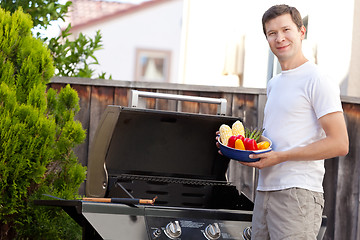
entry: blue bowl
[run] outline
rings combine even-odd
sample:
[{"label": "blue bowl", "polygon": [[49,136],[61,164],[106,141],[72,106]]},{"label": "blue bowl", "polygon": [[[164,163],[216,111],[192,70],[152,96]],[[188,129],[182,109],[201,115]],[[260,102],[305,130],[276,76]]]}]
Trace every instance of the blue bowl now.
[{"label": "blue bowl", "polygon": [[260,141],[267,141],[270,143],[270,147],[266,149],[260,150],[250,151],[252,150],[240,150],[232,148],[229,147],[222,144],[220,140],[220,137],[218,141],[220,145],[220,150],[223,155],[231,159],[244,162],[255,162],[260,160],[260,158],[251,159],[249,156],[251,154],[257,154],[271,151],[272,141],[269,139],[263,136],[261,136]]}]

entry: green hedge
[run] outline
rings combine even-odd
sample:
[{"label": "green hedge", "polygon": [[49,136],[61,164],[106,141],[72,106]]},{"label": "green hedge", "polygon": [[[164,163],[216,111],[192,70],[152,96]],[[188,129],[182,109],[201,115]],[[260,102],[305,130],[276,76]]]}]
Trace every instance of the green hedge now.
[{"label": "green hedge", "polygon": [[81,239],[81,228],[60,208],[33,206],[33,199],[45,199],[44,194],[49,194],[66,199],[73,199],[78,198],[78,189],[85,178],[86,168],[80,165],[72,149],[85,140],[85,132],[80,122],[74,120],[74,116],[79,110],[79,99],[76,91],[68,85],[58,92],[52,89],[46,90],[46,85],[54,74],[53,60],[50,52],[41,40],[34,38],[31,33],[32,23],[30,16],[23,13],[21,8],[12,14],[0,8],[0,239]]}]

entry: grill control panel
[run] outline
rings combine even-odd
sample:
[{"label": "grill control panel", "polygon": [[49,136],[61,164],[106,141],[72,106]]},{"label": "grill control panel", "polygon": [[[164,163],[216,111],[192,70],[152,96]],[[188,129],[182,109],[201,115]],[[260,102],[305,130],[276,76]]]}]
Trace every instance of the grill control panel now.
[{"label": "grill control panel", "polygon": [[228,221],[222,220],[200,219],[194,219],[189,216],[189,218],[175,218],[160,216],[146,216],[146,222],[149,235],[149,239],[156,240],[165,240],[169,239],[186,240],[211,240],[222,239],[241,240],[248,239],[244,235],[251,225],[251,221]]}]

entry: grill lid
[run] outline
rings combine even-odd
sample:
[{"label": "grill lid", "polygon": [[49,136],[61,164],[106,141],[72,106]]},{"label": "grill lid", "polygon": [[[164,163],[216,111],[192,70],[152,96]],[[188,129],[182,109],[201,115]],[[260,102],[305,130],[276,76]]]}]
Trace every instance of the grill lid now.
[{"label": "grill lid", "polygon": [[95,134],[89,154],[88,171],[86,188],[88,196],[101,197],[105,194],[108,184],[108,176],[118,176],[126,174],[198,179],[220,181],[225,181],[225,175],[229,160],[217,153],[218,150],[215,145],[215,133],[223,123],[231,125],[237,118],[223,116],[173,112],[155,110],[130,108],[119,106],[108,106],[103,115]]}]

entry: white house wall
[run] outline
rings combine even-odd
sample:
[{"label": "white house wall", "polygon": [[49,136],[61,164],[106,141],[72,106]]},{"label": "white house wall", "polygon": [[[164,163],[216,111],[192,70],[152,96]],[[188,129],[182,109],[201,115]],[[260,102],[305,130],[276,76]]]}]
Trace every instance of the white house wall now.
[{"label": "white house wall", "polygon": [[[340,2],[338,1],[330,1],[323,0],[319,1],[314,1],[310,4],[309,21],[308,37],[316,43],[317,47],[318,60],[317,64],[325,70],[331,75],[333,80],[340,85],[347,85],[349,74],[349,70],[351,63],[352,42],[354,17],[354,0],[349,0]],[[345,96],[347,93],[346,87],[342,88],[342,92]]]},{"label": "white house wall", "polygon": [[269,48],[262,31],[261,16],[271,5],[284,3],[297,7],[303,16],[309,15],[308,39],[304,43],[304,51],[310,60],[314,61],[328,72],[338,84],[344,84],[347,80],[349,73],[352,39],[354,0],[342,1],[339,7],[339,1],[331,0],[258,0],[250,1],[228,0],[214,0],[210,1],[204,0],[185,0],[185,13],[188,28],[184,39],[182,65],[183,72],[181,78],[184,83],[191,83],[196,82],[209,85],[236,85],[235,81],[229,82],[229,76],[224,76],[222,72],[226,43],[232,38],[237,38],[241,35],[245,35],[245,50],[243,80],[243,87],[266,87],[268,68]]},{"label": "white house wall", "polygon": [[354,16],[353,37],[351,57],[351,63],[350,67],[349,74],[348,84],[345,86],[347,91],[347,95],[356,97],[360,97],[360,70],[359,66],[360,60],[360,30],[359,32],[360,26],[360,0],[355,0],[354,10]]},{"label": "white house wall", "polygon": [[[226,47],[234,41],[239,41],[244,38],[245,31],[244,27],[249,23],[245,17],[247,10],[243,6],[252,1],[247,1],[229,0],[222,1],[218,0],[209,1],[205,0],[199,0],[193,1],[189,0],[185,0],[184,9],[184,20],[187,24],[183,26],[188,28],[184,32],[182,49],[183,57],[181,60],[182,68],[182,73],[181,77],[183,83],[194,83],[208,85],[223,85],[238,86],[240,81],[234,76],[227,76],[223,75],[224,66],[226,55]],[[245,40],[246,56],[248,50],[247,45],[249,36],[245,36]],[[245,58],[245,66],[250,61]]]},{"label": "white house wall", "polygon": [[[171,51],[170,74],[170,78],[172,82],[178,82],[179,51],[181,38],[182,10],[183,1],[179,0],[172,0],[167,2],[163,3],[137,11],[93,25],[86,27],[82,27],[79,31],[88,36],[93,36],[97,30],[101,31],[104,49],[96,52],[96,56],[100,64],[96,69],[98,73],[105,72],[112,75],[112,79],[117,80],[134,80],[135,73],[136,51],[137,48]],[[75,36],[78,32],[73,32]]]}]

